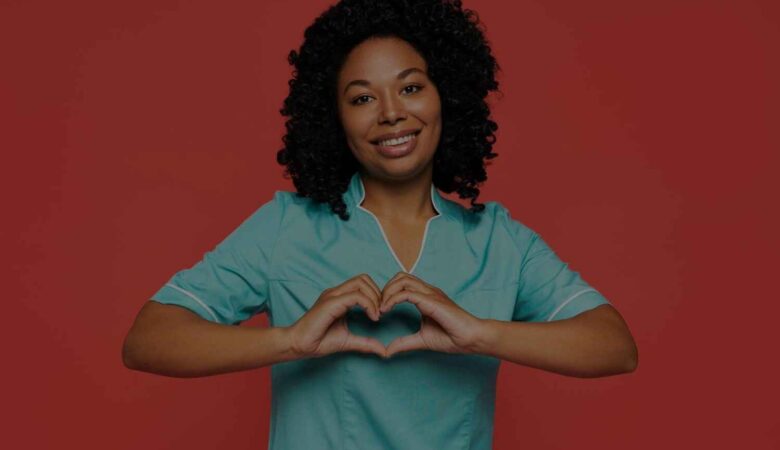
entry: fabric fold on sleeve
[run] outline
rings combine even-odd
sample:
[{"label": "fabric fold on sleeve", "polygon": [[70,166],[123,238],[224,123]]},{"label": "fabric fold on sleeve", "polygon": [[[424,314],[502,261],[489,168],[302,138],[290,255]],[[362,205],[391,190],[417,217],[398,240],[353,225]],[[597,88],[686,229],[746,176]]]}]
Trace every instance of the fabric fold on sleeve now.
[{"label": "fabric fold on sleeve", "polygon": [[221,324],[239,324],[257,314],[267,311],[269,294],[268,284],[273,266],[273,253],[280,231],[285,209],[285,193],[277,190],[273,198],[256,210],[214,248],[204,254],[203,258],[191,267],[176,272],[150,299],[161,303],[177,305],[191,310],[204,319]]},{"label": "fabric fold on sleeve", "polygon": [[515,303],[512,320],[519,321],[540,322],[566,319],[601,305],[611,303],[599,291],[584,280],[580,273],[572,269],[569,264],[561,259],[539,234],[512,218],[508,210],[502,207],[503,220],[518,246],[518,251],[522,256],[518,294]]}]

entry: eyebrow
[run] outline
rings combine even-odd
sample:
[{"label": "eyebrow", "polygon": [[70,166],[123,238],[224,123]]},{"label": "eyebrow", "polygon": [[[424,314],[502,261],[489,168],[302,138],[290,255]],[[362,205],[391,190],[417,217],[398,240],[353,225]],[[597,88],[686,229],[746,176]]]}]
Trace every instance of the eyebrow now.
[{"label": "eyebrow", "polygon": [[[413,67],[405,69],[398,74],[397,79],[400,80],[412,73],[417,72],[421,73],[427,76],[427,74],[422,70],[416,67]],[[346,85],[344,89],[344,93],[353,85],[370,86],[370,82],[366,80],[359,79],[351,81]]]}]

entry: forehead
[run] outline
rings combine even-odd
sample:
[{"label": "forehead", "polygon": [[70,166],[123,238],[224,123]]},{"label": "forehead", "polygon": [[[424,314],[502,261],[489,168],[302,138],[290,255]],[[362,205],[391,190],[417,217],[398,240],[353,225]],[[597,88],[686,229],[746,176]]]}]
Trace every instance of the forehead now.
[{"label": "forehead", "polygon": [[423,70],[427,70],[426,63],[424,59],[411,44],[401,39],[393,37],[383,37],[379,38],[371,38],[361,43],[351,50],[339,72],[339,83],[343,84],[354,78],[359,78],[378,81],[387,80],[394,80],[397,73],[410,67],[417,67]]}]

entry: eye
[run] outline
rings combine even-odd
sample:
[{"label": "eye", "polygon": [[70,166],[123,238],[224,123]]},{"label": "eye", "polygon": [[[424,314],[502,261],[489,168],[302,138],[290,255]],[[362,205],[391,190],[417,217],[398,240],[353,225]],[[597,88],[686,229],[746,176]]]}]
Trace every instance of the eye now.
[{"label": "eye", "polygon": [[350,102],[351,104],[356,105],[360,105],[365,103],[367,102],[360,102],[359,100],[363,98],[371,98],[367,95],[362,95],[358,97],[357,97]]},{"label": "eye", "polygon": [[[404,87],[403,92],[410,93],[415,93],[422,90],[423,86],[417,85],[409,85]],[[367,95],[361,95],[350,101],[351,105],[361,105],[366,103],[369,101],[361,101],[363,98],[370,99],[371,97]],[[413,91],[408,91],[409,88],[413,88]]]}]

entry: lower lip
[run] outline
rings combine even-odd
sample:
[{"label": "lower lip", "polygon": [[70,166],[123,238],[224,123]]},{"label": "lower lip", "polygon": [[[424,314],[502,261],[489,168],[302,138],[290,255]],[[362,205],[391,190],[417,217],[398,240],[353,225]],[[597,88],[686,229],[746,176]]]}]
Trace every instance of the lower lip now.
[{"label": "lower lip", "polygon": [[378,152],[387,157],[393,158],[397,158],[402,157],[410,153],[415,149],[419,133],[409,141],[399,145],[391,146],[381,146],[376,144],[374,145]]}]

